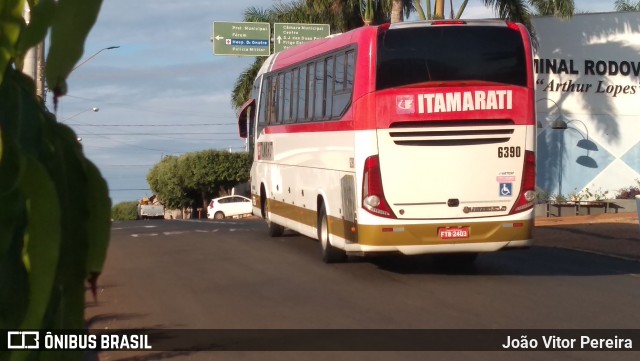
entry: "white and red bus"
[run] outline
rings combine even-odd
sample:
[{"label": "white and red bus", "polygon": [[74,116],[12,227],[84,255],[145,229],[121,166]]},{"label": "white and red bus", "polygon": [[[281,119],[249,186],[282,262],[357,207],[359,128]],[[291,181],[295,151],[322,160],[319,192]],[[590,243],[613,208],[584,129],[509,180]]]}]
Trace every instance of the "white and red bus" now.
[{"label": "white and red bus", "polygon": [[344,261],[347,255],[363,255],[386,252],[397,252],[408,255],[434,253],[457,262],[472,262],[478,253],[530,246],[532,240],[535,194],[535,119],[531,45],[527,29],[520,24],[501,21],[434,21],[363,27],[288,49],[267,58],[254,83],[253,96],[241,109],[239,123],[241,136],[246,138],[252,155],[251,186],[254,213],[267,221],[270,235],[279,236],[287,228],[320,241],[323,259],[327,262]]}]

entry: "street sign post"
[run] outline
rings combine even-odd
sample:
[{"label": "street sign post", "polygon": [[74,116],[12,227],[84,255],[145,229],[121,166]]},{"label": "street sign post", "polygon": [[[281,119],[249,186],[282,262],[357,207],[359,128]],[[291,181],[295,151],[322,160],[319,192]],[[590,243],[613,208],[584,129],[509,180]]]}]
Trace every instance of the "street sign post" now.
[{"label": "street sign post", "polygon": [[278,52],[297,45],[313,40],[326,37],[330,35],[330,26],[327,24],[311,24],[289,23],[274,23],[274,53]]},{"label": "street sign post", "polygon": [[221,22],[217,21],[213,23],[213,36],[212,38],[214,55],[256,56],[266,56],[270,55],[270,23],[246,22]]}]

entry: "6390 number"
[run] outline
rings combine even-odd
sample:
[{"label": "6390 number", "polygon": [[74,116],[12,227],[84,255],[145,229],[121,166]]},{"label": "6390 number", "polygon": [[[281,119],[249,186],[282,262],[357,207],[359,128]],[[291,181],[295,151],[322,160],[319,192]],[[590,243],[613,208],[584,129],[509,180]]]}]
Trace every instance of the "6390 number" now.
[{"label": "6390 number", "polygon": [[506,146],[504,147],[498,147],[498,158],[516,158],[521,157],[521,147],[519,146]]}]

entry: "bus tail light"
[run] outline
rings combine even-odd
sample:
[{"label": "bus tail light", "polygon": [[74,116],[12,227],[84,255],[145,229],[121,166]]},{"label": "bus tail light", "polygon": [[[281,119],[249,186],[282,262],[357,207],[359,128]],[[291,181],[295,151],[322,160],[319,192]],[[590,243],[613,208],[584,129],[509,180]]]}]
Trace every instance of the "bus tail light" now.
[{"label": "bus tail light", "polygon": [[466,21],[458,20],[438,20],[432,22],[432,25],[465,25],[466,23]]},{"label": "bus tail light", "polygon": [[524,166],[522,182],[518,198],[510,213],[513,214],[521,212],[532,208],[535,204],[536,195],[535,188],[535,153],[532,151],[525,151],[524,158]]},{"label": "bus tail light", "polygon": [[519,32],[520,30],[520,29],[516,23],[509,21],[507,23],[507,27],[511,29]]},{"label": "bus tail light", "polygon": [[376,155],[367,158],[364,163],[363,184],[362,205],[364,209],[373,214],[388,218],[396,218],[395,215],[389,206],[385,198],[382,185],[379,157]]}]

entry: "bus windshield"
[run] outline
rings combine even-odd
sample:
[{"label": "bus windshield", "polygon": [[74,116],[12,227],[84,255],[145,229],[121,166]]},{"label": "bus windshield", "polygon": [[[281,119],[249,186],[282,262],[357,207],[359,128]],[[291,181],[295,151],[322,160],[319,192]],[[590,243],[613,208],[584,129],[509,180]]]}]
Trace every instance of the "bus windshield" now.
[{"label": "bus windshield", "polygon": [[521,86],[527,86],[526,57],[521,34],[508,27],[494,26],[430,26],[428,27],[412,27],[382,31],[378,36],[376,86],[378,90],[427,82],[466,81],[479,81]]}]

